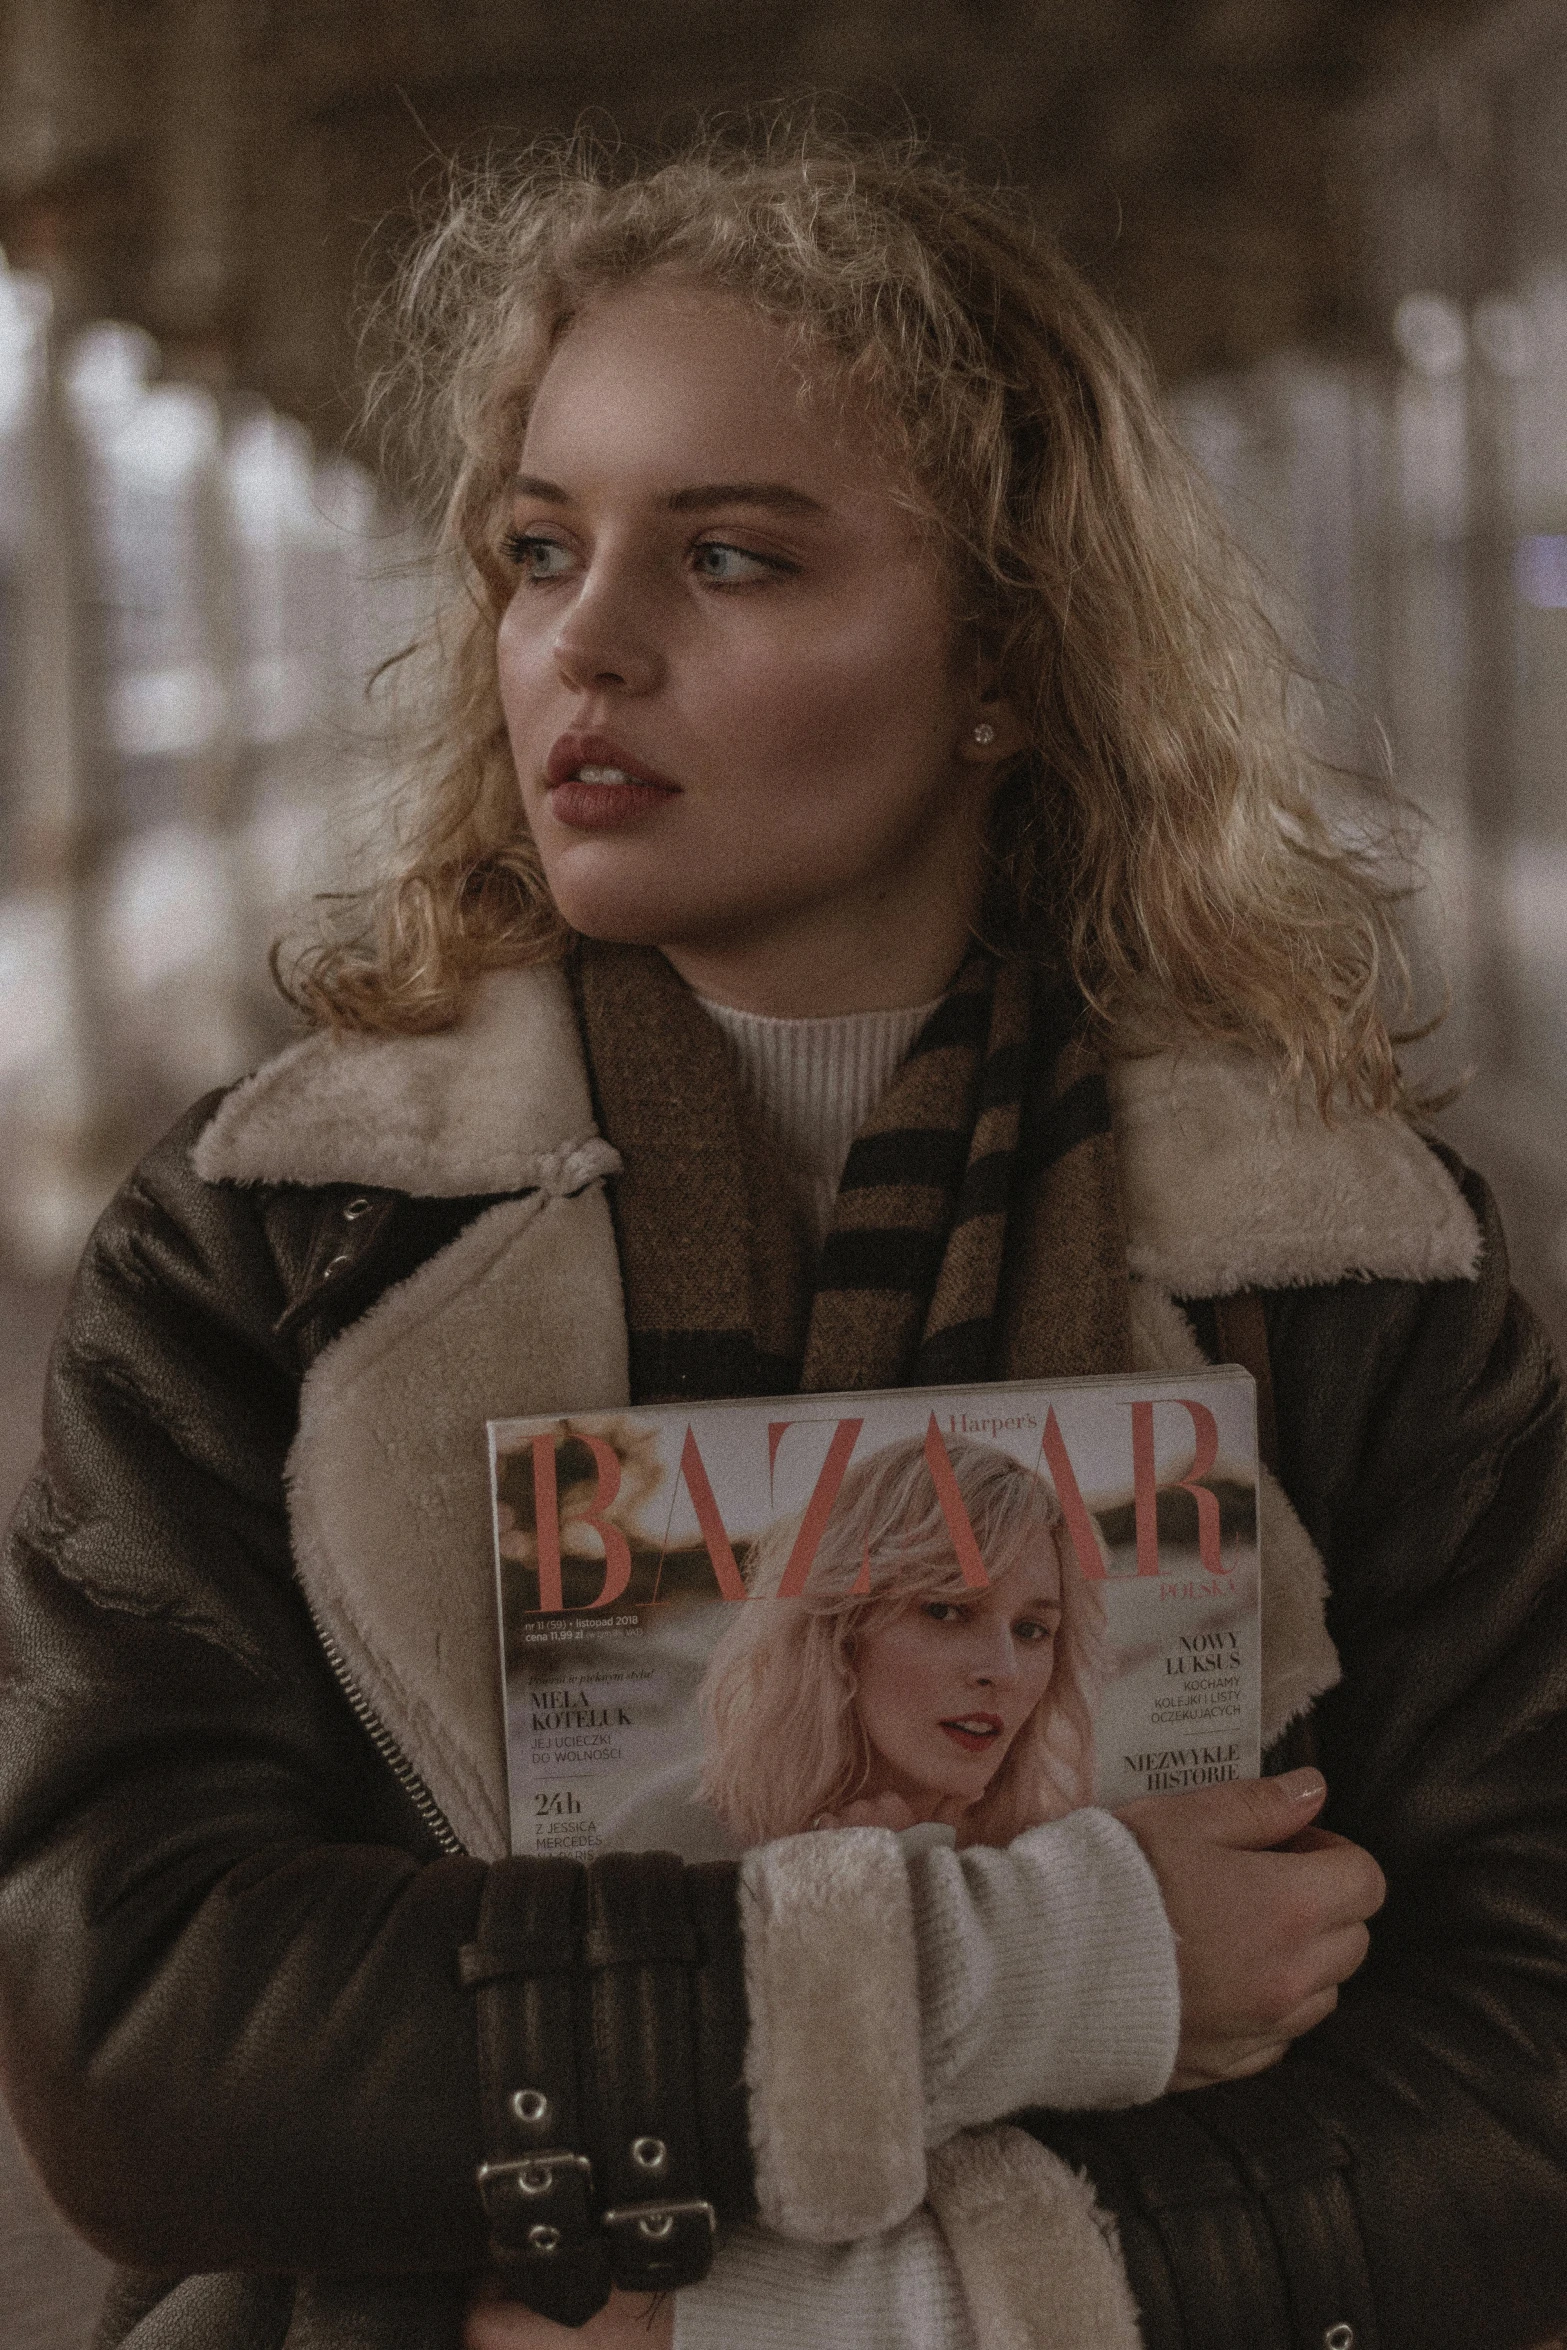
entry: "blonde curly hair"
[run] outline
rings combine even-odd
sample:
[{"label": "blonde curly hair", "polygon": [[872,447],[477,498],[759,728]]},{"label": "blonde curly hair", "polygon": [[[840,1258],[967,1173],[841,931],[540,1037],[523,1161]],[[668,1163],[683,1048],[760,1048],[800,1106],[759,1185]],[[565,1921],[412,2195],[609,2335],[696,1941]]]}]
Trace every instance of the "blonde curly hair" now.
[{"label": "blonde curly hair", "polygon": [[568,942],[525,822],[499,704],[494,641],[516,577],[502,553],[509,482],[540,377],[569,323],[595,295],[661,270],[739,293],[796,335],[805,384],[854,397],[933,528],[963,626],[993,659],[1031,738],[995,802],[984,934],[998,949],[1064,959],[1099,1019],[1138,1042],[1184,1036],[1266,1053],[1328,1106],[1336,1093],[1382,1108],[1402,1098],[1387,1005],[1408,991],[1390,884],[1363,822],[1348,846],[1322,821],[1314,764],[1290,718],[1291,662],[1130,338],[1019,203],[981,191],[916,148],[845,144],[806,131],[744,147],[708,137],[655,168],[626,171],[579,139],[460,179],[381,310],[394,342],[371,401],[411,428],[450,586],[427,643],[427,712],[405,792],[396,870],[338,907],[334,928],[293,957],[284,988],[312,1020],[360,1029],[415,1032],[450,1025],[485,970],[559,956]]}]

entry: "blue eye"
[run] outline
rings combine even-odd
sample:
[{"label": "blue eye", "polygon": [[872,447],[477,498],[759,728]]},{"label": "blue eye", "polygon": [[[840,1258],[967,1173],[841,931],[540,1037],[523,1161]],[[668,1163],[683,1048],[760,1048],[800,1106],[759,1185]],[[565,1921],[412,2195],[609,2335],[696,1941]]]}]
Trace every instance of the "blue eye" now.
[{"label": "blue eye", "polygon": [[716,584],[727,585],[742,584],[795,568],[779,559],[763,556],[725,542],[701,542],[692,551],[692,564],[699,577]]},{"label": "blue eye", "polygon": [[502,550],[509,561],[519,568],[527,579],[538,581],[562,577],[573,559],[569,550],[558,542],[535,534],[509,533],[502,541]]},{"label": "blue eye", "polygon": [[1026,1618],[1019,1621],[1013,1628],[1014,1637],[1021,1642],[1034,1643],[1053,1640],[1055,1629],[1053,1625]]},{"label": "blue eye", "polygon": [[958,1603],[933,1600],[924,1604],[923,1613],[930,1619],[942,1624],[964,1621],[964,1611]]}]

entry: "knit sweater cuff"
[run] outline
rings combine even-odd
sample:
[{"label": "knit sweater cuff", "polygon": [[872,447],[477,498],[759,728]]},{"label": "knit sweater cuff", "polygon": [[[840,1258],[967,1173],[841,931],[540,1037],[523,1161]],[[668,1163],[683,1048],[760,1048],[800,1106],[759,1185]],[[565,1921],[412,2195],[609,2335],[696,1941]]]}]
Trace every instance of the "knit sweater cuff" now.
[{"label": "knit sweater cuff", "polygon": [[925,2194],[924,2148],[1029,2107],[1109,2107],[1151,2100],[1164,2090],[1175,2062],[1180,2010],[1174,1941],[1154,1876],[1132,1834],[1107,1812],[1089,1808],[1026,1832],[1006,1848],[951,1846],[865,1827],[788,1837],[745,1855],[741,1872],[750,2032],[746,2066],[761,2221],[794,2240],[843,2243],[897,2226]]},{"label": "knit sweater cuff", "polygon": [[907,1856],[918,1955],[927,2145],[1034,2105],[1064,2109],[1127,2106],[1161,2095],[1174,2068],[1180,2023],[1175,1943],[1153,1873],[1131,1832],[1106,1811],[1089,1808],[1026,1832],[1006,1848],[926,1849]]},{"label": "knit sweater cuff", "polygon": [[976,2350],[959,2270],[930,2212],[920,2210],[886,2233],[850,2245],[828,2246],[790,2242],[755,2227],[742,2228],[720,2245],[707,2280],[676,2295],[675,2350]]}]

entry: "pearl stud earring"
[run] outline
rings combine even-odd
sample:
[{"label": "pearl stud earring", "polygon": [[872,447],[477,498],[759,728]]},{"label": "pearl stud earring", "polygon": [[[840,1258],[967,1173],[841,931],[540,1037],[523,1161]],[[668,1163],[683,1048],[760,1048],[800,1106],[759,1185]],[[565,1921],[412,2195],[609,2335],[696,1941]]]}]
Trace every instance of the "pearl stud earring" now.
[{"label": "pearl stud earring", "polygon": [[987,746],[995,740],[996,728],[988,722],[981,722],[973,728],[973,739],[978,745]]}]

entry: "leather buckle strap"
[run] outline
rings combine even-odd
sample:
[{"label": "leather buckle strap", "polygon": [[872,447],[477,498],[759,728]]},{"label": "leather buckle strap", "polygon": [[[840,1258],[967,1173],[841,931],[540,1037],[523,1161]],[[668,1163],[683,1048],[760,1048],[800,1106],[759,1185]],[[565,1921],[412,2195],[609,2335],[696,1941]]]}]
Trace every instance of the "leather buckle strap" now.
[{"label": "leather buckle strap", "polygon": [[547,2149],[517,2159],[485,2162],[478,2167],[477,2182],[491,2233],[492,2252],[499,2258],[550,2258],[581,2243],[590,2235],[592,2174],[587,2158],[565,2150]]},{"label": "leather buckle strap", "polygon": [[517,1981],[537,1975],[569,1973],[576,1964],[579,1954],[574,1940],[536,1936],[523,1941],[514,1941],[500,1952],[477,1944],[463,1945],[458,1954],[458,1982],[463,1989],[477,1991],[493,1983]]},{"label": "leather buckle strap", "polygon": [[698,2197],[674,2201],[641,2202],[605,2210],[601,2223],[611,2239],[613,2269],[617,2282],[650,2291],[672,2290],[701,2281],[710,2269],[718,2219],[712,2204]]},{"label": "leather buckle strap", "polygon": [[476,1998],[484,2159],[475,2176],[503,2289],[558,2323],[580,2325],[602,2305],[611,2287],[658,2292],[700,2281],[711,2265],[719,2218],[706,2177],[697,2053],[722,2069],[725,2086],[710,2102],[724,2152],[739,2129],[740,2208],[750,2183],[743,2101],[726,2084],[743,2072],[743,1996],[697,1995],[710,1942],[738,1982],[732,1874],[707,1885],[688,1911],[682,1864],[669,1854],[609,1854],[588,1865],[516,1859],[492,1864],[472,1941],[458,1955],[458,1979]]},{"label": "leather buckle strap", "polygon": [[691,2018],[695,2044],[698,2132],[704,2155],[704,2190],[713,2199],[721,2222],[736,2223],[753,2217],[756,2207],[745,2063],[749,2024],[744,1988],[743,1951],[737,1896],[737,1871],[733,1863],[687,1865],[683,1880],[688,1914],[698,1937],[699,1957],[691,1976]]},{"label": "leather buckle strap", "polygon": [[512,2293],[540,2314],[572,2327],[584,2323],[606,2301],[610,2287],[610,2254],[594,2210],[594,2173],[587,2153],[576,2151],[586,2134],[577,2064],[579,2030],[574,1964],[585,1919],[584,1875],[575,1863],[512,1859],[491,1865],[481,1902],[475,1942],[459,1952],[458,1979],[476,1996],[483,2159],[475,2178],[489,2230],[491,2255]]},{"label": "leather buckle strap", "polygon": [[584,1939],[596,2063],[590,2143],[605,2206],[603,2226],[614,2282],[623,2290],[659,2291],[701,2280],[711,2263],[717,2215],[707,2199],[695,2082],[696,2048],[692,1974],[700,1946],[685,1903],[684,1868],[671,1854],[601,1855],[589,1865],[587,1930]]}]

